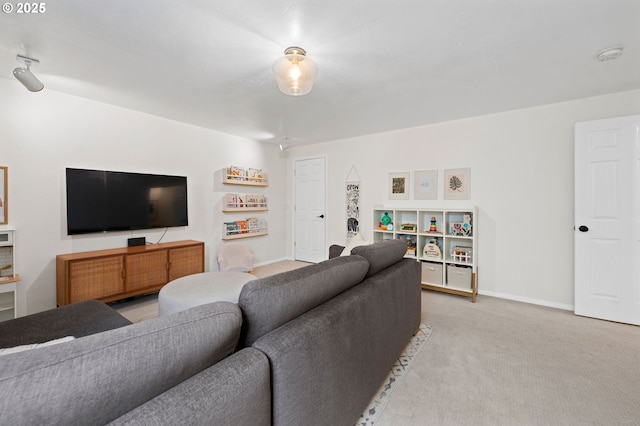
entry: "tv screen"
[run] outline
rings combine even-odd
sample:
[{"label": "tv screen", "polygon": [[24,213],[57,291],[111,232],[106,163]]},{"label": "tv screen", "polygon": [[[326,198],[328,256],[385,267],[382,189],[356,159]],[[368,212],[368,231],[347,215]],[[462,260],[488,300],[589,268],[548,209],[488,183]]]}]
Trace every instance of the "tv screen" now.
[{"label": "tv screen", "polygon": [[187,195],[187,177],[108,171],[66,168],[67,230],[68,235],[91,233],[183,226],[188,226]]}]

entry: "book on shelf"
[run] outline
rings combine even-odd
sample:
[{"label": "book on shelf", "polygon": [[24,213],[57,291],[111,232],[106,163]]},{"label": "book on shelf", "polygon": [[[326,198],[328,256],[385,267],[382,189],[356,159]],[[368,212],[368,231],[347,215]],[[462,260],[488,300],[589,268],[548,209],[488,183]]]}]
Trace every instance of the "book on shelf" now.
[{"label": "book on shelf", "polygon": [[226,222],[224,223],[226,232],[226,235],[234,235],[243,234],[247,232],[246,221],[242,220],[237,220],[239,221],[231,222]]},{"label": "book on shelf", "polygon": [[267,203],[266,198],[264,195],[258,194],[250,194],[246,195],[246,207],[266,207]]},{"label": "book on shelf", "polygon": [[230,166],[227,170],[227,179],[234,180],[245,180],[246,178],[246,172],[244,168],[242,167],[234,166]]},{"label": "book on shelf", "polygon": [[229,193],[225,195],[225,206],[228,208],[235,208],[244,207],[245,205],[245,201],[242,195],[240,194],[235,194]]},{"label": "book on shelf", "polygon": [[248,232],[251,233],[263,232],[266,231],[266,222],[264,219],[254,218],[247,218],[246,220],[246,224]]},{"label": "book on shelf", "polygon": [[228,235],[233,235],[237,234],[241,230],[237,223],[235,222],[226,222],[224,223],[225,229],[225,234]]},{"label": "book on shelf", "polygon": [[247,177],[249,181],[258,182],[262,182],[263,178],[263,173],[262,169],[250,168],[247,171]]}]

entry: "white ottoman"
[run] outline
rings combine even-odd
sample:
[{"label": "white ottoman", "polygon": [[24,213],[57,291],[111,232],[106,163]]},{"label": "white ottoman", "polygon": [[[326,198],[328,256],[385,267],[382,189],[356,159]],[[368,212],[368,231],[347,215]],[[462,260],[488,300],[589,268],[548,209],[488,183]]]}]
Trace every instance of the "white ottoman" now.
[{"label": "white ottoman", "polygon": [[167,315],[184,310],[188,308],[217,301],[226,301],[237,303],[241,289],[247,282],[257,278],[252,275],[244,272],[230,271],[215,271],[201,273],[185,276],[170,282],[161,289],[158,296],[158,308],[159,316]]}]

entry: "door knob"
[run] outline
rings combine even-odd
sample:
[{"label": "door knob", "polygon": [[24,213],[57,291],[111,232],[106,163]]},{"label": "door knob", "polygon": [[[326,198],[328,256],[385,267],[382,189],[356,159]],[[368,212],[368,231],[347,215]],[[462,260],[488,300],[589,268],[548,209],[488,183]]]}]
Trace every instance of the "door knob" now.
[{"label": "door knob", "polygon": [[590,229],[586,226],[583,225],[578,228],[578,230],[581,232],[586,232]]},{"label": "door knob", "polygon": [[325,217],[324,214],[319,215],[321,216],[316,216],[319,218],[324,218]]}]

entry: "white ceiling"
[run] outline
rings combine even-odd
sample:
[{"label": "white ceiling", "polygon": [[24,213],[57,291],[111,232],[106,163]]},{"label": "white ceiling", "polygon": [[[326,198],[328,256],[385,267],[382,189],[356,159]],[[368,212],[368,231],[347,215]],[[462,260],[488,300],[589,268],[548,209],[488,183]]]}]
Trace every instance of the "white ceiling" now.
[{"label": "white ceiling", "polygon": [[[160,0],[57,0],[44,3],[47,11],[40,14],[1,13],[0,18],[0,77],[13,80],[12,70],[18,66],[17,53],[41,60],[32,70],[48,89],[72,94],[252,139],[275,143],[286,137],[292,145],[314,143],[640,88],[640,0],[216,0],[172,1]],[[271,72],[272,63],[291,45],[302,46],[319,67],[317,82],[309,96],[291,98],[279,92]],[[597,62],[596,55],[609,46],[625,46],[624,54],[615,61]]]}]

